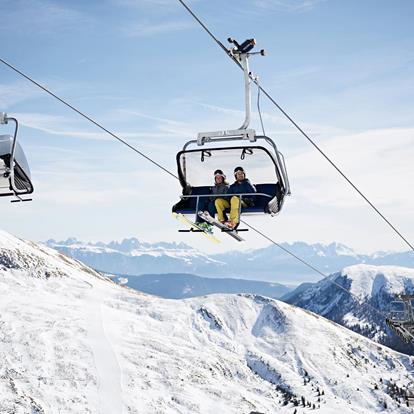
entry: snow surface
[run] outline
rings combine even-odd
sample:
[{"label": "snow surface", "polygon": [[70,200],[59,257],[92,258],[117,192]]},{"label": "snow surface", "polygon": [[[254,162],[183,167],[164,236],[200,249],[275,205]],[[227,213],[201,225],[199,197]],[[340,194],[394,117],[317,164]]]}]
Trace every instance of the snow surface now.
[{"label": "snow surface", "polygon": [[414,283],[414,269],[404,267],[392,266],[375,266],[362,264],[347,267],[342,270],[341,274],[352,280],[352,282],[350,291],[361,299],[367,296],[375,296],[379,290],[384,289],[391,294],[405,293],[403,292],[406,291],[407,279],[411,279]]},{"label": "snow surface", "polygon": [[[321,406],[315,412],[326,414],[387,412],[392,413],[411,413],[410,409],[398,405],[387,393],[391,377],[401,388],[413,380],[411,358],[388,349],[314,314],[279,301],[252,295],[217,295],[185,300],[168,300],[143,294],[115,284],[80,263],[44,246],[19,240],[0,231],[0,413],[30,414],[61,413],[129,413],[247,413],[251,412],[293,414],[293,400],[283,405],[289,394]],[[309,408],[297,407],[298,413],[311,412]],[[317,388],[324,391],[318,403]]]}]

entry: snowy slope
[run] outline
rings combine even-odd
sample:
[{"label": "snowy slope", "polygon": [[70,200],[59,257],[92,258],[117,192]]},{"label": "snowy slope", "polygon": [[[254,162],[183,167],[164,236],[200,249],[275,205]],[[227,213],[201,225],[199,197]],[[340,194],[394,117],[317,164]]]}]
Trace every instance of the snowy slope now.
[{"label": "snowy slope", "polygon": [[[41,245],[20,241],[5,233],[0,234],[0,413],[34,413],[227,413],[292,413],[303,397],[306,403],[315,404],[316,412],[327,414],[344,413],[410,413],[409,409],[399,405],[391,396],[395,381],[402,388],[412,380],[412,359],[380,345],[320,317],[282,302],[252,295],[217,295],[185,300],[166,300],[139,293],[106,280],[77,262]],[[299,413],[309,412],[310,408],[297,407]]]},{"label": "snowy slope", "polygon": [[[414,269],[394,266],[375,266],[362,264],[344,268],[341,272],[336,273],[304,289],[300,287],[295,291],[291,292],[283,299],[287,302],[311,311],[323,316],[381,343],[403,352],[414,354],[414,348],[411,344],[405,345],[392,331],[387,328],[383,314],[388,314],[391,308],[391,302],[395,299],[395,295],[401,293],[414,293]],[[337,283],[358,298],[359,305],[353,297],[332,283]],[[375,312],[373,307],[377,309],[382,313]]]}]

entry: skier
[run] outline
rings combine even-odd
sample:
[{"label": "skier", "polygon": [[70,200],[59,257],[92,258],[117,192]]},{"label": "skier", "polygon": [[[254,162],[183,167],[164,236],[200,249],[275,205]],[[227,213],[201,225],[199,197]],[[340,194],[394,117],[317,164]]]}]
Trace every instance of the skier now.
[{"label": "skier", "polygon": [[[214,219],[216,212],[215,201],[217,198],[217,196],[226,194],[229,188],[229,185],[226,181],[226,176],[221,169],[214,170],[214,186],[210,188],[210,192],[212,195],[205,200],[200,202],[202,203],[198,208],[202,211],[207,211]],[[213,226],[209,223],[202,219],[203,218],[198,217],[196,222],[201,228],[210,233],[212,233]]]},{"label": "skier", "polygon": [[[239,220],[240,200],[241,200],[241,207],[252,207],[254,204],[254,196],[250,197],[242,196],[242,201],[238,195],[236,194],[253,193],[257,193],[256,189],[246,177],[244,169],[239,166],[234,169],[235,182],[230,186],[227,192],[228,195],[235,194],[231,198],[229,203],[228,199],[221,198],[217,198],[215,202],[215,206],[218,214],[218,218],[221,223],[226,225],[232,230],[236,229],[239,224]],[[226,208],[230,208],[230,222],[227,221],[224,213]]]}]

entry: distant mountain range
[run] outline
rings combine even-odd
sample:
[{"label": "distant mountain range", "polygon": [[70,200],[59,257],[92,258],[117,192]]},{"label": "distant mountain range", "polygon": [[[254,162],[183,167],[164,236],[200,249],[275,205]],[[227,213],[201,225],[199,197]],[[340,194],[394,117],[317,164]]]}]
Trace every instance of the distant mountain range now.
[{"label": "distant mountain range", "polygon": [[120,282],[129,287],[143,292],[170,299],[181,299],[207,295],[217,293],[248,293],[261,295],[277,299],[293,290],[282,284],[241,279],[227,278],[210,278],[187,274],[151,274],[147,275],[122,277],[122,275],[113,275],[114,282]]},{"label": "distant mountain range", "polygon": [[[248,251],[234,251],[222,254],[207,255],[183,243],[150,243],[142,242],[135,238],[125,239],[121,242],[99,243],[90,243],[71,238],[64,241],[47,240],[47,245],[96,269],[108,272],[129,275],[172,273],[182,274],[187,273],[210,277],[227,277],[275,282],[294,285],[306,281],[317,281],[320,277],[302,264],[288,255],[276,246],[270,246],[265,248]],[[283,243],[282,245],[328,275],[339,271],[345,267],[362,263],[374,265],[395,265],[407,267],[414,267],[414,252],[378,252],[371,255],[358,254],[348,247],[340,243],[322,244],[308,244],[304,242],[296,242],[291,244]]]}]

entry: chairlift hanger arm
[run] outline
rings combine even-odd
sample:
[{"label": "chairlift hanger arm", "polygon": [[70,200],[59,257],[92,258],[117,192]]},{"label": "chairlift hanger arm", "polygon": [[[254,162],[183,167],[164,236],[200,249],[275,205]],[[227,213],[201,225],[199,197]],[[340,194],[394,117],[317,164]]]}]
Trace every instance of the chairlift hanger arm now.
[{"label": "chairlift hanger arm", "polygon": [[228,50],[228,54],[237,62],[238,62],[244,73],[245,99],[245,118],[242,125],[238,129],[234,130],[216,131],[199,133],[197,141],[198,145],[202,145],[206,142],[210,142],[215,138],[237,136],[243,135],[243,139],[248,139],[253,143],[255,140],[255,130],[247,129],[251,120],[251,81],[257,79],[250,71],[248,59],[250,55],[260,54],[260,55],[264,56],[266,51],[262,50],[259,52],[250,52],[256,44],[255,39],[248,39],[241,44],[232,38],[228,38],[229,42],[236,46]]},{"label": "chairlift hanger arm", "polygon": [[20,192],[14,185],[14,163],[16,148],[17,140],[18,126],[18,122],[16,118],[12,117],[8,117],[6,113],[0,113],[0,124],[2,124],[6,125],[10,121],[14,122],[15,126],[15,131],[14,129],[12,148],[10,158],[9,172],[11,176],[11,182],[12,188],[15,194],[17,194]]},{"label": "chairlift hanger arm", "polygon": [[6,125],[10,121],[14,122],[15,126],[15,130],[13,136],[13,141],[11,154],[10,167],[12,170],[16,148],[17,138],[18,126],[18,122],[16,118],[12,117],[8,117],[6,113],[0,113],[0,124]]},{"label": "chairlift hanger arm", "polygon": [[244,73],[245,95],[245,119],[239,130],[245,130],[249,126],[251,118],[251,82],[257,78],[250,73],[248,58],[249,60],[250,55],[259,54],[264,57],[265,53],[263,49],[259,52],[251,52],[256,45],[256,41],[254,38],[245,40],[242,44],[240,44],[232,38],[228,38],[229,43],[233,44],[236,46],[229,50],[229,54],[233,56],[240,64],[242,68]]}]

